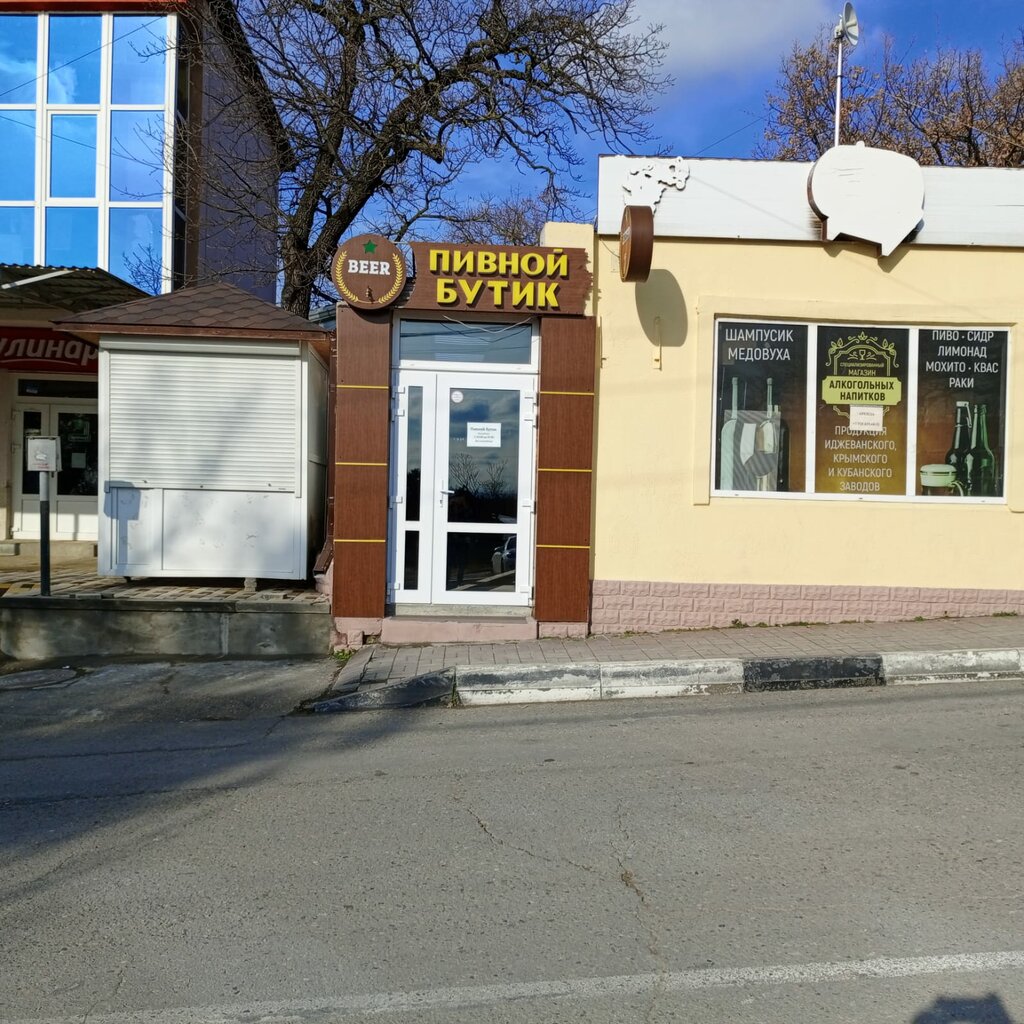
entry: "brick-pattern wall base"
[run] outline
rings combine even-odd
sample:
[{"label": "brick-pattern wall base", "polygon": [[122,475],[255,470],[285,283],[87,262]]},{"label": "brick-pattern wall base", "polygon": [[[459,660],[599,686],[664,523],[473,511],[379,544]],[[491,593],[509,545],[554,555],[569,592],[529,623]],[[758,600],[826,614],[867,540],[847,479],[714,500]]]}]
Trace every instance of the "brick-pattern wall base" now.
[{"label": "brick-pattern wall base", "polygon": [[588,634],[588,624],[584,622],[538,622],[538,638],[585,639]]},{"label": "brick-pattern wall base", "polygon": [[592,584],[592,633],[610,633],[765,624],[832,623],[847,621],[897,621],[923,618],[959,617],[1014,612],[1024,615],[1024,590],[983,590],[882,587],[716,584],[704,584],[595,580]]}]

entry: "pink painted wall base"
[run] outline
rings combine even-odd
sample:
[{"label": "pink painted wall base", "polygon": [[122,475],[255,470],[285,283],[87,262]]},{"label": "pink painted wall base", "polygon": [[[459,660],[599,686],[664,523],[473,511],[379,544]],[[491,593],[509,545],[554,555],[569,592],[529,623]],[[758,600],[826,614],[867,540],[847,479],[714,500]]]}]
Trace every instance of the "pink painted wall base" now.
[{"label": "pink painted wall base", "polygon": [[591,629],[592,633],[723,627],[733,625],[779,625],[803,623],[835,623],[847,621],[904,621],[919,618],[963,617],[1011,612],[1024,613],[1024,590],[976,590],[879,587],[664,583],[658,582],[595,580],[592,585],[592,614]]}]

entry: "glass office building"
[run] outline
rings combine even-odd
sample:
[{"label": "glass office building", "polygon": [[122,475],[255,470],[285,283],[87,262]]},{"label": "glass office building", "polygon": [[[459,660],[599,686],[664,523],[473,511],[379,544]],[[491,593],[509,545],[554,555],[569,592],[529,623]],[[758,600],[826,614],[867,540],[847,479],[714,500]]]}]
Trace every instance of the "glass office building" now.
[{"label": "glass office building", "polygon": [[152,294],[171,289],[172,166],[175,16],[151,13],[0,14],[0,147],[6,171],[0,178],[0,264],[100,267]]}]

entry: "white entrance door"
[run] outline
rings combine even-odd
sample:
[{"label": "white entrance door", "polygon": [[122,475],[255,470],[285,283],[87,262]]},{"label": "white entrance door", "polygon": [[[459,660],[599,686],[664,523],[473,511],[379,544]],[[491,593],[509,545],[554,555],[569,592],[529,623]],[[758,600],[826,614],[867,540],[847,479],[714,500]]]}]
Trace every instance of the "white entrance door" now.
[{"label": "white entrance door", "polygon": [[12,536],[16,539],[38,539],[40,535],[39,510],[39,474],[25,469],[25,438],[33,436],[57,436],[60,441],[62,470],[56,475],[50,497],[51,537],[56,540],[95,540],[97,536],[98,506],[97,488],[98,476],[98,412],[95,404],[34,403],[16,405],[15,414]]},{"label": "white entrance door", "polygon": [[529,605],[532,597],[536,395],[535,377],[525,375],[402,370],[397,373],[395,383],[389,574],[389,599],[396,604],[473,605]]}]

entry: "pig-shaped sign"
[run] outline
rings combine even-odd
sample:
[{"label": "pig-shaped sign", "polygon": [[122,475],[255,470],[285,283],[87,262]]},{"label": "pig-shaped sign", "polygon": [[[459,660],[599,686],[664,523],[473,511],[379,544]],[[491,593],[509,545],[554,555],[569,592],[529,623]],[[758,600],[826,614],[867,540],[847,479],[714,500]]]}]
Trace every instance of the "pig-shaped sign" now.
[{"label": "pig-shaped sign", "polygon": [[924,202],[924,181],[920,166],[910,157],[895,152],[867,147],[860,141],[855,145],[838,145],[821,156],[812,167],[808,180],[808,195],[811,206],[823,221],[823,237],[831,241],[841,235],[877,243],[882,256],[888,256],[921,222]]}]

